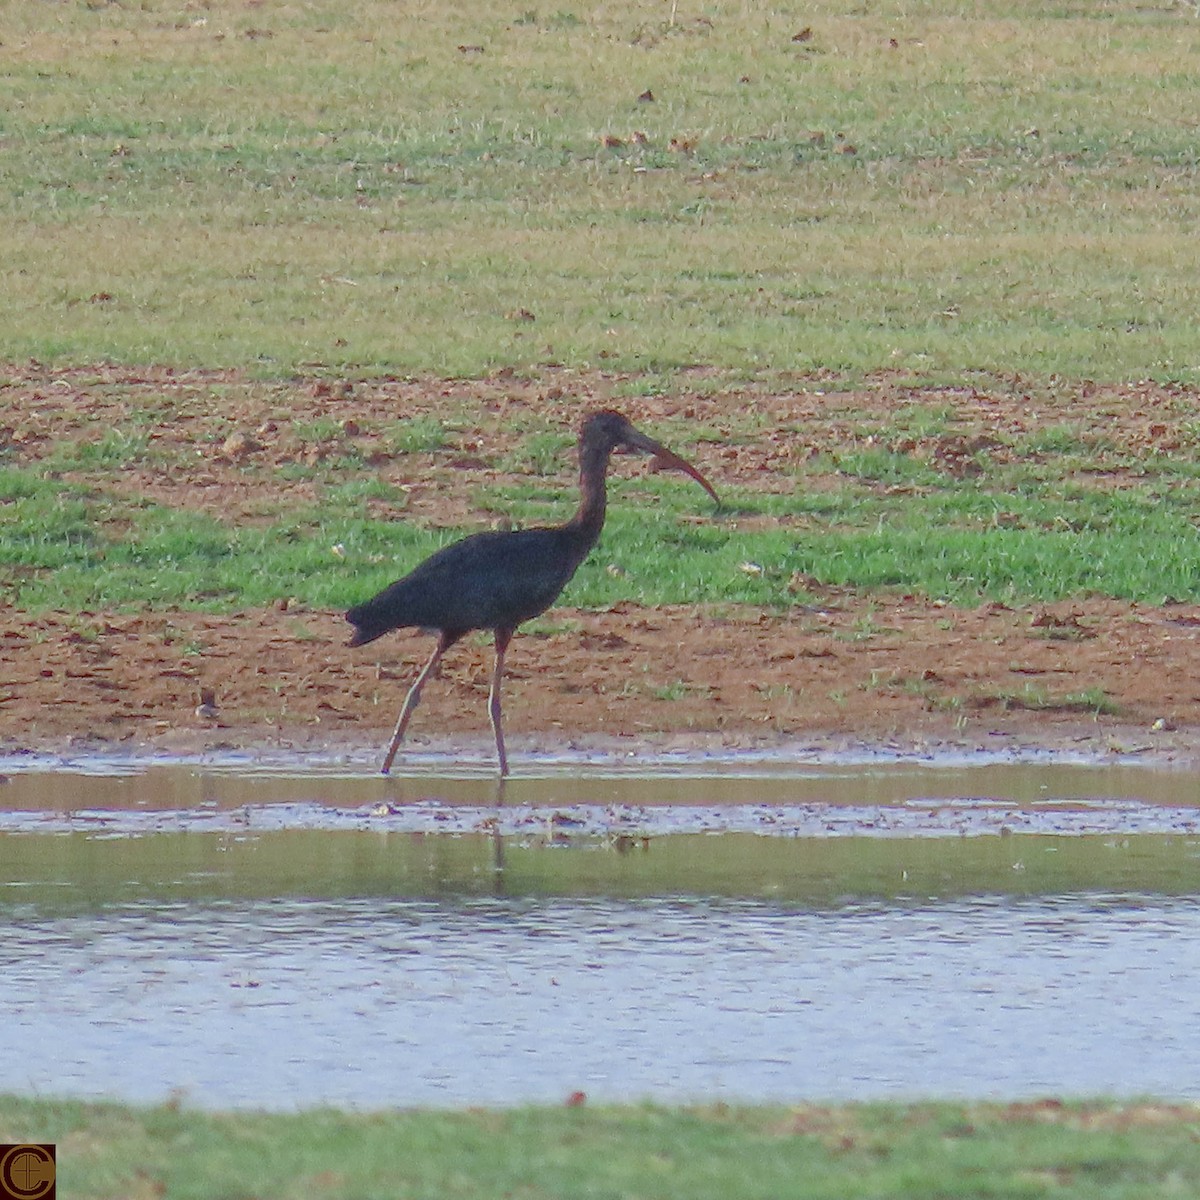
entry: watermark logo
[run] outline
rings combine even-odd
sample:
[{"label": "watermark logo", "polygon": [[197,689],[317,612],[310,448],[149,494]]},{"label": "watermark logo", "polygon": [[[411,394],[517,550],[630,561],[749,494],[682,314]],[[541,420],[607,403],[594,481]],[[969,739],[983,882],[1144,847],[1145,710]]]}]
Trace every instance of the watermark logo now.
[{"label": "watermark logo", "polygon": [[56,1200],[56,1156],[54,1144],[0,1144],[0,1200]]}]

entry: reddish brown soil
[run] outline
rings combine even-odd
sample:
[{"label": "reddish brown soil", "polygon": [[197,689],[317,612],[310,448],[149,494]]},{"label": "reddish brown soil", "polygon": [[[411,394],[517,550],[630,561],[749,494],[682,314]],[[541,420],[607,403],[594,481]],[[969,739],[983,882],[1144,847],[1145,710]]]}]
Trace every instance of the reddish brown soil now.
[{"label": "reddish brown soil", "polygon": [[[1191,755],[1200,742],[1200,607],[1085,600],[1017,610],[994,604],[958,609],[908,595],[863,595],[816,589],[817,603],[786,612],[622,605],[605,612],[556,611],[552,633],[519,635],[510,653],[504,712],[513,752],[580,746],[735,748],[856,741],[920,747],[932,744],[1077,746],[1088,752],[1156,750]],[[791,488],[795,481],[774,469],[819,450],[871,439],[870,428],[912,403],[956,408],[955,433],[904,447],[951,472],[968,470],[975,440],[1069,423],[1101,421],[1110,445],[1171,450],[1178,391],[1079,389],[1030,397],[1018,388],[917,393],[886,381],[866,390],[822,394],[812,379],[781,388],[616,400],[622,380],[550,371],[534,382],[505,377],[479,382],[371,380],[344,387],[311,380],[267,386],[229,374],[93,369],[68,372],[11,367],[0,393],[0,441],[23,461],[35,462],[68,440],[93,438],[150,405],[164,414],[150,436],[166,469],[147,460],[105,481],[112,490],[252,520],[300,497],[310,484],[281,479],[277,468],[307,455],[318,463],[338,447],[295,440],[290,420],[336,417],[329,443],[352,443],[375,471],[408,489],[407,516],[431,524],[487,524],[469,505],[475,483],[522,470],[512,456],[522,413],[573,427],[582,408],[610,402],[663,438],[684,419],[717,430],[752,405],[764,435],[736,446],[702,445],[693,456],[717,488]],[[431,639],[411,630],[351,651],[341,617],[282,599],[272,607],[223,617],[182,611],[37,615],[0,607],[0,748],[56,748],[80,739],[161,749],[292,744],[338,748],[382,742]],[[413,722],[413,744],[486,750],[490,645],[480,637],[455,647]],[[389,455],[376,433],[384,420],[424,413],[452,416],[454,434],[447,446],[429,454]],[[574,482],[569,461],[554,479],[566,490]],[[212,692],[215,712],[196,712],[204,692]],[[1109,483],[1123,486],[1122,468],[1112,468]]]}]

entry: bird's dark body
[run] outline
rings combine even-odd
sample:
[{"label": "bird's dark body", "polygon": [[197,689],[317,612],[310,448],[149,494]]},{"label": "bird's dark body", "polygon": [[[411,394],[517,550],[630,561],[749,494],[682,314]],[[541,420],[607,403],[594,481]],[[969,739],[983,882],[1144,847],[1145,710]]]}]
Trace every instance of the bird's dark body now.
[{"label": "bird's dark body", "polygon": [[544,612],[556,600],[597,541],[605,520],[605,477],[611,451],[620,446],[655,455],[660,463],[691,475],[717,500],[716,491],[692,465],[639,431],[617,412],[601,411],[590,414],[583,423],[579,437],[580,503],[576,513],[562,526],[476,534],[443,548],[371,599],[347,611],[346,618],[355,629],[349,645],[362,646],[397,628],[414,627],[438,631],[437,646],[408,693],[381,768],[387,774],[425,683],[436,669],[444,652],[470,630],[494,631],[496,654],[489,705],[501,777],[508,773],[502,728],[500,689],[506,649],[518,625]]},{"label": "bird's dark body", "polygon": [[350,644],[363,645],[397,628],[414,627],[440,630],[454,638],[472,630],[511,629],[546,610],[557,599],[597,539],[576,528],[565,526],[502,532],[480,532],[443,548],[370,600],[348,611],[347,619],[356,629]]}]

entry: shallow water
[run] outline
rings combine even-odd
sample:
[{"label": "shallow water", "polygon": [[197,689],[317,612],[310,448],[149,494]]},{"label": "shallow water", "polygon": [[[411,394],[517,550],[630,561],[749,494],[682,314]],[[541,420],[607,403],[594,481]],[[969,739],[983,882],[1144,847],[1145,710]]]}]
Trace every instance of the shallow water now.
[{"label": "shallow water", "polygon": [[1052,1093],[1200,1096],[1200,907],[1194,899],[1091,896],[1017,901],[999,897],[899,907],[853,904],[822,913],[764,901],[678,900],[259,901],[224,904],[147,904],[26,924],[0,951],[5,1041],[54,1048],[53,1056],[6,1056],[5,1089],[157,1100],[173,1089],[202,1106],[435,1105],[560,1101],[577,1088],[597,1100],[781,1100],[936,1095],[1011,1096]]},{"label": "shallow water", "polygon": [[[1021,753],[904,754],[865,749],[859,753],[809,755],[802,750],[776,754],[541,756],[518,767],[505,790],[506,803],[611,805],[661,807],[818,804],[863,806],[900,804],[914,800],[994,800],[1024,808],[1077,801],[1133,800],[1156,807],[1200,808],[1200,776],[1195,768],[1143,764],[1134,756],[1113,756],[1104,760],[1033,751]],[[494,805],[497,788],[492,759],[449,761],[433,755],[408,755],[390,778],[377,774],[378,753],[334,756],[228,753],[205,754],[191,759],[87,754],[72,756],[0,755],[0,810],[68,811],[83,808],[132,811],[184,811],[203,806],[225,811],[248,804],[306,804],[344,807],[391,802],[406,804],[428,801],[469,806]]]},{"label": "shallow water", "polygon": [[494,784],[481,774],[420,770],[389,781],[347,760],[248,764],[232,757],[185,762],[18,760],[0,767],[0,1091],[160,1100],[175,1092],[202,1107],[552,1103],[579,1089],[595,1100],[785,1100],[935,1095],[1016,1097],[1048,1093],[1200,1096],[1200,776],[1183,770],[1054,762],[657,763],[654,770],[574,763],[510,783],[497,809]]}]

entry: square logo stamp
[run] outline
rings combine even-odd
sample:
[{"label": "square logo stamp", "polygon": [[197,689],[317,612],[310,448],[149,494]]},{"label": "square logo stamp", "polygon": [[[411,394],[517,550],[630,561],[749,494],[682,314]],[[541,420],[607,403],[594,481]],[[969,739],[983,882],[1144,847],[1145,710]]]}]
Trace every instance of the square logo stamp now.
[{"label": "square logo stamp", "polygon": [[56,1144],[29,1144],[0,1144],[0,1200],[56,1200]]}]

